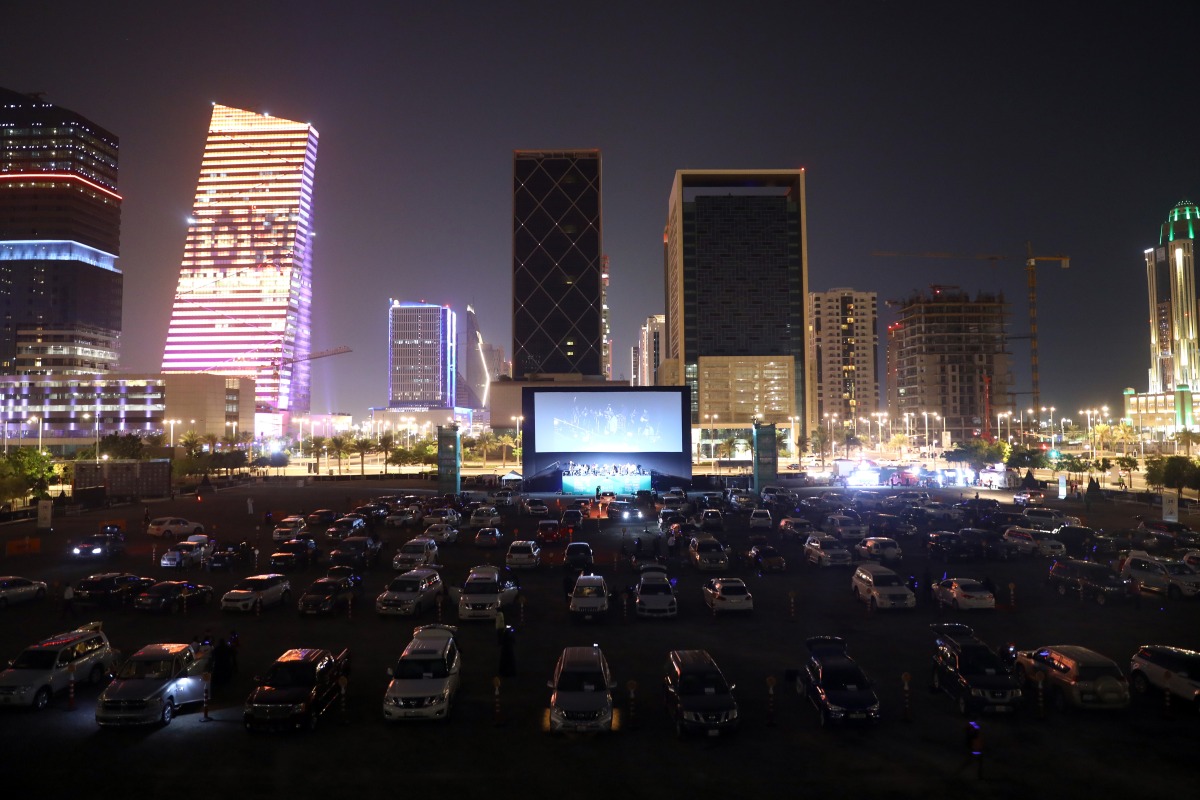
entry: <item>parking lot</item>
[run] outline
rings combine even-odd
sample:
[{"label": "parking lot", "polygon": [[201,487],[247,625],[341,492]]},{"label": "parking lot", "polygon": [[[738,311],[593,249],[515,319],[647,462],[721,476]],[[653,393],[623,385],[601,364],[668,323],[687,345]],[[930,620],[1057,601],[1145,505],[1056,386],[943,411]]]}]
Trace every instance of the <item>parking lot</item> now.
[{"label": "parking lot", "polygon": [[[379,711],[387,674],[417,624],[436,621],[436,610],[414,618],[379,618],[372,601],[392,576],[391,555],[409,534],[383,527],[384,559],[366,574],[364,597],[347,613],[325,618],[300,617],[293,605],[245,615],[222,614],[214,605],[161,616],[123,610],[62,618],[61,585],[94,572],[114,570],[170,578],[157,564],[163,545],[140,532],[142,509],[134,507],[59,519],[38,554],[7,556],[0,572],[47,580],[55,587],[47,602],[11,607],[0,614],[0,653],[7,661],[32,642],[99,616],[112,643],[127,654],[149,643],[227,635],[234,628],[240,636],[239,672],[229,684],[215,687],[208,716],[191,708],[168,727],[102,732],[94,721],[97,687],[79,686],[74,710],[63,696],[41,713],[2,709],[7,776],[53,780],[67,758],[79,773],[108,777],[128,791],[167,791],[189,781],[218,792],[381,795],[422,787],[468,796],[571,790],[572,796],[652,796],[668,792],[853,791],[865,796],[920,796],[957,787],[984,798],[1050,790],[1076,797],[1103,785],[1105,794],[1191,789],[1200,721],[1194,709],[1165,705],[1159,692],[1134,698],[1132,709],[1118,713],[1040,711],[1031,695],[1012,718],[979,717],[983,730],[982,773],[966,747],[965,720],[948,696],[930,692],[931,622],[966,621],[988,643],[1028,649],[1050,644],[1080,644],[1106,654],[1126,668],[1136,647],[1150,642],[1200,649],[1200,602],[1143,595],[1139,603],[1103,606],[1059,597],[1046,586],[1047,560],[931,564],[917,543],[906,543],[901,575],[988,578],[1000,589],[995,612],[954,612],[922,599],[915,611],[872,611],[850,593],[850,570],[802,565],[801,542],[780,544],[789,566],[782,574],[761,574],[739,561],[727,573],[745,580],[755,599],[752,615],[713,616],[703,602],[700,587],[711,575],[695,571],[681,555],[667,564],[680,602],[678,619],[638,620],[624,599],[636,576],[625,553],[641,538],[644,555],[654,550],[656,525],[588,519],[579,537],[593,545],[597,570],[614,590],[613,608],[601,622],[581,624],[568,619],[560,547],[546,547],[542,567],[520,573],[520,600],[504,614],[516,633],[516,675],[498,679],[500,650],[491,621],[460,623],[464,691],[448,722],[387,724]],[[352,651],[353,669],[343,705],[312,733],[277,736],[245,733],[241,705],[259,674],[285,649],[303,646]],[[177,514],[204,524],[220,541],[245,540],[260,548],[260,573],[271,544],[260,514],[349,508],[381,493],[407,494],[408,489],[353,483],[298,487],[275,482],[151,505],[151,515]],[[821,730],[815,710],[795,691],[794,675],[805,659],[805,637],[840,635],[876,686],[883,718],[875,728]],[[669,649],[706,648],[736,687],[741,726],[730,738],[677,740],[664,710],[661,681]],[[617,683],[618,731],[604,736],[551,736],[543,731],[551,671],[563,646],[594,644],[604,649]],[[104,563],[72,561],[68,544],[110,519],[123,519],[131,529],[126,553]],[[439,554],[442,577],[453,587],[475,564],[504,564],[504,549],[477,550],[466,537]],[[1114,504],[1088,509],[1092,527],[1125,527],[1141,509]],[[230,572],[190,571],[188,576],[222,593],[254,568],[248,565]],[[721,538],[739,552],[749,544],[745,515],[730,515]],[[502,529],[508,538],[531,538],[535,521],[505,509]],[[325,570],[315,567],[291,575],[294,598]],[[17,539],[32,531],[8,527],[0,537]],[[458,624],[450,602],[441,611],[443,622]]]}]

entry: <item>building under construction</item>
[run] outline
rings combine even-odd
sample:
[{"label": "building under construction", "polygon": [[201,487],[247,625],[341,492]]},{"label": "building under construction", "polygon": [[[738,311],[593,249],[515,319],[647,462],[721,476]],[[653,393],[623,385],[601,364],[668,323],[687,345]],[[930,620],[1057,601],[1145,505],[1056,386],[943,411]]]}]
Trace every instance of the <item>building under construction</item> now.
[{"label": "building under construction", "polygon": [[913,441],[925,445],[927,435],[933,448],[943,447],[945,437],[956,443],[995,432],[996,415],[1012,409],[1012,377],[1011,354],[1007,351],[1005,329],[1009,316],[1009,305],[1001,293],[978,293],[974,298],[957,287],[933,286],[928,293],[915,293],[906,299],[887,303],[898,309],[898,318],[888,329],[886,358],[888,413],[893,433],[907,432]]}]

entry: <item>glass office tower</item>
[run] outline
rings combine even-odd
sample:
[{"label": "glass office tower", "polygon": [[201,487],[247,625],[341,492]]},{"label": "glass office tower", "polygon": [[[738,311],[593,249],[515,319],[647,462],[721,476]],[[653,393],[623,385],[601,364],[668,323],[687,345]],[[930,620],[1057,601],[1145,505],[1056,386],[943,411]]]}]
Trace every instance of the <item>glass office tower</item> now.
[{"label": "glass office tower", "polygon": [[310,404],[310,313],[312,274],[312,195],[318,135],[311,125],[215,104],[185,245],[162,366],[164,372],[209,372],[255,378],[256,404],[260,411],[307,412]]}]

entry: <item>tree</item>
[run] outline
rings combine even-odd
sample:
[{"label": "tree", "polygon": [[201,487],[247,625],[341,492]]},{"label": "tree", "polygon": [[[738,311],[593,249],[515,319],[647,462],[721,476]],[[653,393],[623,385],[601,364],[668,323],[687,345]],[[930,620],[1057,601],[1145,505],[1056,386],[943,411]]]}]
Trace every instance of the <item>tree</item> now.
[{"label": "tree", "polygon": [[161,432],[147,433],[143,438],[145,444],[150,447],[163,447],[167,445],[167,435]]},{"label": "tree", "polygon": [[342,459],[350,453],[350,442],[348,438],[342,434],[338,434],[330,437],[327,442],[327,447],[331,457],[335,457],[338,461],[338,473],[340,476],[342,469]]},{"label": "tree", "polygon": [[1006,466],[1021,469],[1042,469],[1050,466],[1045,451],[1036,447],[1016,446],[1009,454],[1005,462]]},{"label": "tree", "polygon": [[817,451],[823,468],[825,465],[825,454],[830,442],[828,431],[825,426],[819,426],[813,430],[811,438],[811,446]]},{"label": "tree", "polygon": [[488,452],[490,448],[496,441],[495,435],[492,431],[488,430],[480,433],[476,439],[476,443],[482,454],[483,463],[482,465],[485,470],[487,467],[487,462]]},{"label": "tree", "polygon": [[1139,464],[1137,457],[1124,455],[1117,458],[1117,464],[1123,474],[1129,474],[1129,479],[1127,483],[1122,476],[1122,485],[1132,485],[1132,472],[1138,469]]},{"label": "tree", "polygon": [[202,449],[204,442],[201,436],[195,430],[189,430],[181,435],[179,441],[179,445],[183,450],[186,456],[190,458],[194,458],[198,456]]},{"label": "tree", "polygon": [[1128,445],[1137,441],[1137,432],[1128,421],[1123,421],[1112,428],[1112,439],[1115,444],[1120,444],[1122,456],[1126,454]]},{"label": "tree", "polygon": [[378,450],[384,455],[383,462],[383,475],[387,475],[387,468],[389,461],[389,456],[395,445],[395,435],[388,431],[381,435],[379,439]]},{"label": "tree", "polygon": [[1194,432],[1187,429],[1176,431],[1174,438],[1177,444],[1183,444],[1185,447],[1185,455],[1190,458],[1191,454],[1191,448],[1193,444],[1200,444],[1200,431]]},{"label": "tree", "polygon": [[320,474],[320,459],[325,447],[326,441],[326,437],[318,435],[313,435],[305,443],[309,452],[309,455],[315,459],[315,473]]},{"label": "tree", "polygon": [[982,439],[977,438],[967,440],[960,443],[952,450],[944,454],[946,460],[953,463],[965,463],[975,472],[981,471],[984,467],[1004,461],[1008,446],[1001,442],[990,443]]},{"label": "tree", "polygon": [[502,469],[506,469],[509,449],[515,447],[515,439],[511,434],[506,434],[498,437],[497,442],[500,447],[503,461]]},{"label": "tree", "polygon": [[351,452],[357,454],[360,459],[360,475],[365,477],[365,456],[376,451],[376,443],[371,437],[361,437],[354,440],[349,446]]},{"label": "tree", "polygon": [[1170,456],[1165,459],[1162,472],[1162,487],[1176,489],[1178,496],[1182,497],[1182,489],[1187,486],[1196,468],[1195,464],[1190,458],[1183,456]]},{"label": "tree", "polygon": [[221,438],[217,434],[209,432],[201,436],[202,441],[207,445],[209,453],[215,453]]},{"label": "tree", "polygon": [[34,448],[18,447],[10,450],[8,455],[0,462],[0,476],[3,480],[2,491],[6,493],[5,500],[10,501],[31,492],[38,498],[47,498],[50,484],[55,473],[53,463],[48,455]]}]

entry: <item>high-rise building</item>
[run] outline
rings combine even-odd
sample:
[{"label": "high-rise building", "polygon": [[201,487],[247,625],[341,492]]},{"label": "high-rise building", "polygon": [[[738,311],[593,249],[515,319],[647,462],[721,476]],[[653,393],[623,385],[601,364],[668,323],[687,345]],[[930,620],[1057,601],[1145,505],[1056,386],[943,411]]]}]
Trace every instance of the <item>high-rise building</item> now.
[{"label": "high-rise building", "polygon": [[748,428],[754,420],[781,423],[796,415],[805,420],[806,430],[814,424],[815,407],[807,362],[807,268],[803,169],[769,170],[677,171],[672,186],[664,241],[665,251],[666,344],[660,365],[659,385],[691,385],[693,426],[719,419],[722,426]]},{"label": "high-rise building", "polygon": [[630,386],[646,385],[641,383],[639,374],[641,358],[640,345],[635,345],[630,348],[630,365],[631,369],[630,378]]},{"label": "high-rise building", "polygon": [[1186,200],[1177,204],[1161,227],[1158,245],[1145,251],[1150,316],[1150,346],[1149,393],[1171,392],[1181,386],[1195,390],[1200,389],[1200,331],[1197,316],[1197,290],[1194,249],[1197,230],[1200,226],[1200,208]]},{"label": "high-rise building", "polygon": [[810,357],[816,377],[817,413],[823,421],[828,414],[853,425],[859,418],[870,420],[869,414],[878,412],[879,402],[879,383],[876,369],[877,333],[877,294],[872,292],[859,292],[846,288],[837,288],[824,292],[812,292],[809,296],[809,316],[813,329],[810,341]]},{"label": "high-rise building", "polygon": [[483,351],[484,345],[483,339],[473,307],[468,305],[463,316],[464,331],[459,340],[460,351],[458,360],[461,379],[457,402],[460,407],[479,409],[486,407],[488,388],[493,377]]},{"label": "high-rise building", "polygon": [[455,313],[447,307],[420,303],[408,303],[392,300],[389,307],[389,408],[434,408],[453,409],[456,405],[457,370],[457,323]]},{"label": "high-rise building", "polygon": [[635,368],[636,385],[649,386],[657,385],[659,366],[662,359],[662,352],[665,329],[665,315],[659,314],[648,317],[645,324],[640,328],[638,351],[638,357]]},{"label": "high-rise building", "polygon": [[214,105],[186,241],[163,360],[163,372],[206,372],[255,378],[257,406],[263,411],[304,413],[310,407],[310,308],[312,288],[312,195],[318,135],[311,125],[220,105]]},{"label": "high-rise building", "polygon": [[118,263],[122,197],[117,193],[118,137],[78,114],[31,95],[0,89],[0,374],[97,374],[116,370],[122,321],[122,276]]},{"label": "high-rise building", "polygon": [[514,151],[513,236],[513,374],[519,377],[532,373],[579,373],[586,376],[605,375],[606,344],[604,340],[601,190],[601,158],[599,150]]},{"label": "high-rise building", "polygon": [[908,433],[913,440],[937,448],[945,430],[952,441],[960,442],[995,430],[997,414],[1012,410],[1012,371],[1005,330],[1010,311],[1002,293],[978,293],[974,298],[956,287],[935,287],[927,294],[918,293],[895,303],[899,308],[898,319],[889,327],[888,356],[889,381],[894,378],[895,386],[889,386],[889,422],[894,433]]}]

